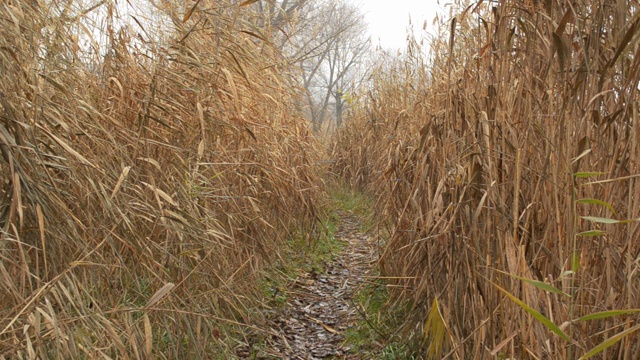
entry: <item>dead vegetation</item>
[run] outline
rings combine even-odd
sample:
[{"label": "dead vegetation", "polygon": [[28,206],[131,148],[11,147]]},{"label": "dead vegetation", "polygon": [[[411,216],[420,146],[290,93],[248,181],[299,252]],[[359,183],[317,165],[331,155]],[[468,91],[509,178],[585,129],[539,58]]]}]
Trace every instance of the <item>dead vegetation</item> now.
[{"label": "dead vegetation", "polygon": [[386,276],[396,304],[407,309],[403,332],[412,336],[426,358],[480,359],[485,358],[634,358],[640,351],[640,344],[634,334],[639,328],[633,309],[639,308],[638,283],[639,223],[640,214],[638,84],[640,79],[639,14],[637,1],[504,1],[462,3],[456,16],[441,23],[440,32],[431,43],[431,55],[424,57],[424,48],[415,41],[408,44],[407,54],[375,70],[371,90],[361,96],[360,107],[333,143],[334,171],[378,198],[376,209],[380,221],[389,226],[392,234],[381,260],[382,276]]},{"label": "dead vegetation", "polygon": [[314,224],[318,181],[313,166],[318,151],[300,113],[293,108],[295,92],[288,64],[268,43],[270,29],[251,10],[228,1],[202,1],[175,6],[168,2],[63,2],[55,1],[4,1],[0,10],[0,147],[3,155],[0,161],[0,357],[37,358],[178,358],[230,358],[249,338],[233,343],[233,334],[260,334],[260,315],[253,310],[260,296],[255,280],[263,266],[275,258],[290,230]]},{"label": "dead vegetation", "polygon": [[[254,1],[137,2],[7,1],[0,6],[0,303],[0,358],[226,358],[250,356],[252,341],[270,334],[258,312],[260,272],[279,254],[290,233],[312,228],[316,222],[320,181],[315,167],[320,151],[300,112],[300,75],[274,45],[288,36],[265,15],[273,11],[276,20],[295,19],[295,8],[258,11]],[[640,216],[638,85],[640,78],[640,17],[637,0],[560,1],[524,1],[500,0],[459,4],[459,14],[443,22],[427,57],[418,41],[409,43],[406,55],[381,62],[365,95],[349,94],[352,117],[332,142],[332,171],[377,197],[376,214],[391,235],[379,264],[395,305],[406,312],[401,335],[409,335],[426,358],[630,358],[640,352],[637,331]]]}]

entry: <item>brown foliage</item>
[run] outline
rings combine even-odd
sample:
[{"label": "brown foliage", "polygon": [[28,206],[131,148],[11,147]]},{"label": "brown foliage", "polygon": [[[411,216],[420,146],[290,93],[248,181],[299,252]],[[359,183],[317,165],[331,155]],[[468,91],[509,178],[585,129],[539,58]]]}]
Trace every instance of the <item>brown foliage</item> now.
[{"label": "brown foliage", "polygon": [[[637,220],[640,215],[638,84],[639,80],[638,5],[636,1],[508,1],[479,2],[463,9],[455,18],[441,24],[441,31],[431,44],[431,58],[427,60],[416,42],[409,43],[406,56],[378,71],[366,102],[333,143],[334,171],[379,197],[377,211],[382,221],[391,224],[392,233],[381,261],[383,275],[398,279],[391,281],[395,302],[407,307],[406,330],[427,349],[433,349],[425,324],[435,298],[439,302],[451,350],[426,357],[489,358],[500,355],[510,358],[573,358],[634,324],[636,315],[577,322],[578,317],[609,309],[640,308],[637,283],[640,226],[636,220],[623,225],[587,222],[582,216]],[[573,341],[565,341],[497,289],[498,285],[558,325]],[[640,346],[635,338],[627,337],[604,353],[605,359],[638,354]],[[554,293],[512,276],[548,283],[572,296]],[[592,237],[576,235],[590,229],[604,230],[606,234]],[[611,205],[611,209],[595,201],[579,199],[596,199]]]},{"label": "brown foliage", "polygon": [[0,357],[15,355],[21,358],[91,358],[95,357],[150,358],[151,353],[172,358],[204,358],[226,349],[220,338],[240,329],[256,331],[260,318],[251,311],[259,295],[255,281],[263,265],[276,257],[292,227],[313,224],[318,184],[313,168],[315,143],[298,113],[291,106],[296,89],[288,84],[288,64],[269,46],[267,30],[258,28],[252,12],[229,1],[199,2],[182,16],[168,1],[162,9],[142,2],[143,11],[131,16],[110,0],[93,6],[77,2],[7,1],[0,6],[0,146],[2,153],[0,164]]}]

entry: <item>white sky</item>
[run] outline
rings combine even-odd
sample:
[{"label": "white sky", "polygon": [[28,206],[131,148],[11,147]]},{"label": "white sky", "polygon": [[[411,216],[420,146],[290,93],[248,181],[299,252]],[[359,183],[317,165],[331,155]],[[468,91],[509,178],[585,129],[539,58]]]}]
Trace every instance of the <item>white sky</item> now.
[{"label": "white sky", "polygon": [[406,45],[407,32],[410,18],[417,35],[423,35],[422,29],[425,19],[427,23],[429,32],[436,13],[445,14],[443,6],[438,4],[439,0],[352,0],[355,4],[359,6],[364,14],[369,26],[372,42],[374,46],[380,45],[386,49],[404,49]]}]

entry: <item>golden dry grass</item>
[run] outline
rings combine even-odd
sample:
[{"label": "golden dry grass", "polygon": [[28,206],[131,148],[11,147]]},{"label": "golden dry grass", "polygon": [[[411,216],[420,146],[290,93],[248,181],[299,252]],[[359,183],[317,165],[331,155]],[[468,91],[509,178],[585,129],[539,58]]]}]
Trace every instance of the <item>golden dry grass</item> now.
[{"label": "golden dry grass", "polygon": [[[634,1],[502,1],[459,4],[458,14],[441,25],[428,59],[415,41],[408,44],[407,55],[374,71],[373,84],[353,118],[332,143],[333,171],[377,197],[377,213],[382,223],[391,227],[391,236],[381,260],[383,275],[389,277],[395,303],[406,308],[405,332],[422,348],[424,358],[480,359],[485,358],[578,358],[616,334],[628,331],[622,340],[593,355],[602,358],[634,358],[640,351],[640,342],[632,335],[636,330],[637,315],[625,313],[592,320],[576,319],[606,310],[639,308],[638,275],[640,188],[638,89],[640,62],[638,3]],[[624,223],[614,223],[597,217],[620,220],[637,219]]]},{"label": "golden dry grass", "polygon": [[290,229],[314,225],[319,182],[312,166],[317,154],[315,141],[294,106],[295,92],[288,63],[269,45],[270,30],[258,15],[229,1],[199,1],[183,8],[169,3],[135,2],[138,11],[130,17],[116,2],[8,1],[0,3],[0,147],[2,154],[0,165],[0,357],[37,358],[206,358],[235,352],[232,334],[261,334],[260,315],[253,311],[260,296],[255,280],[264,265],[277,257]]}]

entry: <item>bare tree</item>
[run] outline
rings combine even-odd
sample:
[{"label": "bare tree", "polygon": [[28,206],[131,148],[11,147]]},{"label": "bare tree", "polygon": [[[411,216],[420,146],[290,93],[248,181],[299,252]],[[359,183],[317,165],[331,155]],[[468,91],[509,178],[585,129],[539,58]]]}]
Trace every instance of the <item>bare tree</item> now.
[{"label": "bare tree", "polygon": [[299,83],[304,91],[300,108],[304,109],[315,130],[319,130],[328,119],[334,120],[336,125],[340,126],[345,105],[343,99],[361,83],[366,73],[363,62],[368,56],[370,49],[370,41],[367,35],[367,25],[359,8],[346,0],[262,0],[251,3],[251,7],[261,14],[263,20],[260,27],[269,31],[270,40],[299,70],[293,80]]},{"label": "bare tree", "polygon": [[306,94],[306,100],[310,118],[313,123],[314,129],[319,130],[328,118],[334,117],[337,127],[342,123],[342,112],[344,108],[343,96],[352,91],[363,80],[365,73],[362,64],[370,48],[370,42],[366,34],[366,26],[363,15],[357,7],[344,1],[336,0],[328,0],[317,4],[317,8],[312,12],[312,19],[316,24],[316,34],[307,40],[306,51],[302,50],[303,57],[300,61],[300,65],[302,81]]}]

